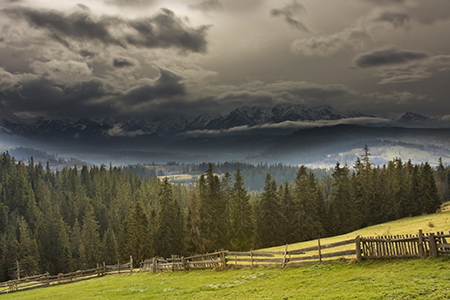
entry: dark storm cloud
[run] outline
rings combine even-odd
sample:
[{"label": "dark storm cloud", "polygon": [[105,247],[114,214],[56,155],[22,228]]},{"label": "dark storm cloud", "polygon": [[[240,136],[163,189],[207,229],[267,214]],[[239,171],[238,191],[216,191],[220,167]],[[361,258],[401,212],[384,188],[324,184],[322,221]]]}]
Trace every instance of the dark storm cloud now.
[{"label": "dark storm cloud", "polygon": [[94,117],[103,114],[117,113],[117,110],[110,103],[102,102],[95,100],[109,94],[105,90],[104,85],[101,81],[95,80],[86,81],[71,85],[58,85],[53,82],[46,79],[41,78],[23,82],[8,90],[0,92],[0,94],[7,104],[8,108],[15,112],[25,112],[30,115],[43,115],[56,118],[65,117]]},{"label": "dark storm cloud", "polygon": [[54,10],[50,11],[36,9],[29,7],[21,7],[17,6],[15,7],[7,8],[2,11],[12,19],[23,19],[27,21],[31,27],[37,28],[46,29],[51,37],[58,37],[56,38],[60,43],[61,41],[60,35],[69,38],[73,38],[79,40],[85,39],[92,40],[99,40],[107,44],[121,44],[118,40],[111,36],[108,30],[109,22],[107,22],[108,18],[101,18],[101,20],[96,20],[85,10],[76,12],[66,15],[60,12]]},{"label": "dark storm cloud", "polygon": [[156,99],[165,98],[169,98],[180,95],[186,95],[185,85],[181,83],[181,77],[169,71],[165,70],[160,70],[160,76],[155,82],[151,84],[147,84],[139,86],[128,91],[122,96],[121,95],[121,100],[128,105],[130,104],[135,105],[145,103]]},{"label": "dark storm cloud", "polygon": [[283,8],[279,9],[272,9],[271,11],[271,15],[273,16],[277,16],[281,17],[291,26],[304,31],[308,31],[308,29],[305,24],[300,20],[302,16],[306,11],[303,5],[294,0],[291,4],[286,4]]},{"label": "dark storm cloud", "polygon": [[57,84],[50,80],[42,78],[28,80],[0,92],[0,99],[3,99],[8,109],[16,113],[25,113],[30,116],[42,116],[58,118],[100,117],[110,115],[120,115],[143,114],[159,106],[171,107],[175,112],[181,105],[182,101],[174,98],[186,95],[185,87],[178,75],[166,70],[160,70],[160,75],[157,79],[146,84],[142,84],[125,92],[118,92],[112,93],[105,83],[99,80],[89,80],[70,85]]},{"label": "dark storm cloud", "polygon": [[133,20],[128,22],[129,26],[135,29],[139,33],[136,35],[127,35],[126,40],[128,43],[139,47],[156,48],[165,48],[174,47],[195,52],[206,52],[207,43],[205,37],[205,36],[209,26],[201,26],[198,28],[191,28],[186,26],[181,20],[177,18],[173,12],[167,9],[163,8],[161,13],[152,18],[145,18]]},{"label": "dark storm cloud", "polygon": [[189,5],[189,8],[196,10],[208,11],[223,10],[223,8],[222,3],[218,0],[206,0],[197,4],[191,5]]},{"label": "dark storm cloud", "polygon": [[360,68],[365,68],[385,66],[391,65],[402,64],[407,63],[413,61],[422,60],[428,58],[429,54],[425,52],[421,52],[415,51],[403,50],[395,47],[383,48],[385,49],[376,50],[360,54],[354,60],[355,65]]},{"label": "dark storm cloud", "polygon": [[386,22],[391,23],[394,27],[398,28],[399,27],[406,27],[409,22],[410,22],[410,18],[408,14],[396,12],[382,12],[376,19],[376,21],[381,22]]},{"label": "dark storm cloud", "polygon": [[96,41],[108,45],[113,45],[124,47],[131,45],[138,47],[151,48],[167,48],[174,47],[185,51],[200,52],[205,52],[207,47],[206,34],[209,26],[202,26],[195,28],[190,26],[168,9],[162,9],[156,16],[134,19],[126,19],[118,17],[105,16],[97,17],[91,14],[89,10],[84,9],[68,14],[52,10],[45,10],[17,6],[5,9],[1,11],[13,20],[18,19],[26,20],[31,27],[48,31],[49,36],[66,47],[71,48],[70,40],[81,42]]},{"label": "dark storm cloud", "polygon": [[121,57],[117,58],[114,58],[113,61],[113,66],[117,68],[131,67],[134,66],[134,63],[130,61],[125,58]]},{"label": "dark storm cloud", "polygon": [[95,53],[85,49],[81,49],[83,50],[80,50],[79,54],[84,57],[94,57],[95,55]]}]

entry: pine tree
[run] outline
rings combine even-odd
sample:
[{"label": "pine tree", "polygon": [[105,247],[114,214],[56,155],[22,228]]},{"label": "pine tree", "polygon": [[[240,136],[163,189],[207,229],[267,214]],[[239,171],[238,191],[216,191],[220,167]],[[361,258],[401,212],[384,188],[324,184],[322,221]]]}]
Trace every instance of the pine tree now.
[{"label": "pine tree", "polygon": [[365,227],[370,225],[377,224],[376,220],[379,212],[379,199],[376,198],[375,193],[374,179],[373,176],[374,175],[372,163],[370,161],[370,155],[368,146],[366,144],[364,148],[364,153],[362,156],[362,161],[358,157],[354,167],[356,171],[353,182],[355,189],[355,201],[359,214],[358,218],[361,223],[361,227]]},{"label": "pine tree", "polygon": [[118,251],[118,246],[116,238],[114,232],[111,228],[108,228],[103,237],[102,245],[103,247],[103,261],[107,264],[116,264],[119,258]]},{"label": "pine tree", "polygon": [[341,167],[339,163],[337,163],[333,173],[334,185],[335,191],[332,193],[330,203],[330,211],[329,215],[331,219],[331,223],[333,226],[331,233],[334,234],[339,234],[349,232],[358,228],[358,214],[353,195],[352,187],[349,175],[349,170],[347,166]]},{"label": "pine tree", "polygon": [[308,174],[306,166],[301,166],[298,171],[295,182],[293,207],[294,213],[294,217],[291,221],[292,235],[292,239],[297,242],[317,238],[323,235],[323,229],[319,217],[318,196],[316,182],[314,174],[310,171]]},{"label": "pine tree", "polygon": [[266,177],[264,189],[256,209],[256,214],[255,218],[256,222],[255,235],[255,247],[262,248],[281,245],[283,241],[281,235],[282,229],[280,225],[280,221],[282,214],[278,199],[277,198],[277,186],[276,182],[268,172]]},{"label": "pine tree", "polygon": [[420,183],[419,198],[421,210],[421,214],[429,214],[434,213],[439,210],[442,203],[439,195],[434,176],[431,166],[426,162],[421,165],[419,174],[420,178]]},{"label": "pine tree", "polygon": [[93,207],[89,205],[86,210],[85,215],[83,219],[83,225],[81,231],[81,241],[79,250],[82,263],[85,268],[91,268],[95,267],[97,263],[100,263],[101,253],[100,243],[99,228],[98,224],[95,218]]},{"label": "pine tree", "polygon": [[154,253],[153,240],[154,237],[150,229],[148,217],[144,210],[142,202],[137,199],[134,210],[126,222],[124,222],[124,238],[122,246],[121,256],[122,260],[128,260],[130,255],[132,255],[134,261],[139,262],[139,261],[153,257]]},{"label": "pine tree", "polygon": [[19,229],[18,247],[19,253],[19,262],[21,270],[23,270],[25,276],[30,276],[39,273],[39,254],[37,244],[35,239],[33,238],[26,221],[22,216],[18,221]]},{"label": "pine tree", "polygon": [[449,182],[450,184],[449,167],[445,168],[443,164],[442,158],[439,158],[438,166],[436,170],[437,184],[438,189],[442,202],[446,202],[450,200],[450,189]]},{"label": "pine tree", "polygon": [[72,261],[70,265],[72,271],[79,270],[83,268],[82,264],[80,251],[82,240],[81,231],[81,227],[79,223],[78,219],[75,219],[75,222],[71,230],[70,235],[69,241],[70,245],[70,249],[72,256]]},{"label": "pine tree", "polygon": [[201,236],[199,226],[200,222],[199,215],[199,202],[195,191],[192,191],[189,199],[188,206],[188,215],[187,219],[188,233],[186,239],[186,243],[188,253],[195,254],[204,253],[202,246]]},{"label": "pine tree", "polygon": [[169,257],[172,255],[180,255],[184,253],[185,246],[184,243],[184,230],[183,221],[184,217],[182,216],[180,207],[174,198],[173,193],[172,186],[166,177],[163,181],[159,195],[160,201],[160,210],[158,220],[158,227],[156,233],[155,240],[156,254],[163,257]]},{"label": "pine tree", "polygon": [[202,243],[202,247],[207,252],[211,252],[226,247],[227,224],[226,215],[227,209],[226,200],[223,196],[220,181],[217,175],[214,174],[212,164],[209,164],[209,167],[206,173],[206,178],[203,174],[199,180],[198,186],[200,203],[199,210],[200,222],[199,227]]},{"label": "pine tree", "polygon": [[286,181],[284,185],[280,187],[278,194],[279,194],[280,203],[282,214],[280,220],[281,224],[280,226],[283,231],[283,235],[282,233],[284,243],[290,244],[294,243],[296,239],[293,234],[295,230],[294,231],[295,222],[292,221],[296,219],[295,218],[294,203],[290,188],[288,181]]},{"label": "pine tree", "polygon": [[231,192],[230,205],[230,244],[232,250],[241,251],[250,250],[252,245],[253,226],[251,216],[252,212],[251,207],[249,202],[250,198],[244,184],[244,181],[240,169],[238,168],[235,174],[235,179],[233,188]]}]

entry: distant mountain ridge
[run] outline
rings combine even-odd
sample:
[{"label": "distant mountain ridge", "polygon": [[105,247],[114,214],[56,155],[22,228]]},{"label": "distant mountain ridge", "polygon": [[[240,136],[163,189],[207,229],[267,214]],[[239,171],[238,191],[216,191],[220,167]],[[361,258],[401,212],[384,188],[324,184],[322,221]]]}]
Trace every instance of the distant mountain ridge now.
[{"label": "distant mountain ridge", "polygon": [[126,164],[175,161],[184,163],[212,161],[281,162],[292,164],[320,162],[326,166],[346,157],[353,159],[355,149],[361,149],[365,144],[378,145],[374,152],[385,152],[389,160],[393,156],[403,156],[416,157],[422,161],[429,157],[435,158],[440,156],[450,159],[450,142],[449,126],[441,130],[432,128],[436,123],[433,119],[410,112],[390,118],[382,118],[356,111],[340,112],[327,105],[318,106],[311,108],[298,104],[280,104],[272,107],[254,106],[245,106],[237,108],[226,115],[212,117],[205,113],[192,117],[153,118],[147,117],[126,118],[122,117],[111,117],[100,120],[83,119],[75,120],[57,120],[41,118],[30,120],[21,119],[0,105],[0,146],[21,147],[30,147],[97,164],[114,161]]},{"label": "distant mountain ridge", "polygon": [[63,135],[78,138],[82,136],[99,135],[110,136],[124,136],[131,132],[134,136],[156,134],[160,136],[169,136],[192,130],[224,130],[240,126],[251,126],[267,124],[281,123],[287,121],[303,121],[336,120],[347,118],[366,117],[375,117],[362,113],[356,112],[340,113],[330,106],[326,105],[310,108],[300,104],[281,104],[271,107],[255,106],[251,107],[245,106],[237,108],[226,115],[214,118],[204,113],[196,117],[182,117],[160,118],[139,117],[131,118],[121,117],[115,118],[111,117],[99,120],[80,119],[76,121],[60,119],[53,119],[39,118],[35,120],[24,120],[7,111],[5,107],[0,107],[0,126],[6,131],[14,134],[35,135],[45,135],[50,134],[55,137]]},{"label": "distant mountain ridge", "polygon": [[[300,122],[305,121],[332,121],[344,119],[367,118],[376,118],[376,116],[363,113],[357,111],[339,112],[329,105],[322,105],[311,108],[301,104],[279,104],[273,107],[261,106],[242,106],[223,116],[213,117],[205,113],[201,114],[196,117],[181,117],[158,118],[142,117],[109,117],[101,120],[81,119],[76,121],[64,119],[52,119],[40,118],[33,120],[24,120],[9,112],[4,106],[0,106],[0,132],[31,137],[42,137],[49,136],[56,138],[76,139],[101,137],[106,139],[116,137],[157,136],[165,138],[170,141],[174,139],[179,140],[183,138],[179,135],[190,131],[215,130],[227,130],[232,128],[244,126],[249,128],[261,125],[279,124],[288,121]],[[426,124],[431,119],[411,112],[407,112],[393,122],[402,126],[410,124]]]}]

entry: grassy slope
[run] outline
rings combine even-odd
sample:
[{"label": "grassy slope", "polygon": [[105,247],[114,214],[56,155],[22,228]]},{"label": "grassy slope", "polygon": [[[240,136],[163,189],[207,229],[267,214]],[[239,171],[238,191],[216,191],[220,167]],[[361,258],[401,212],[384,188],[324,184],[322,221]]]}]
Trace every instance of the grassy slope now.
[{"label": "grassy slope", "polygon": [[[240,270],[218,271],[201,271],[166,273],[148,273],[110,276],[81,282],[0,296],[0,300],[15,299],[115,299],[123,298],[128,299],[419,299],[450,299],[450,258],[441,259],[376,261],[353,264],[338,262],[311,265],[302,267],[282,269],[278,268],[259,268]],[[357,235],[366,236],[408,234],[415,234],[420,227],[425,232],[450,231],[450,209],[437,214],[404,219],[366,228],[344,235],[322,240],[322,244],[353,238]],[[306,242],[290,245],[289,249],[302,248],[312,245],[316,245],[317,241]],[[272,248],[283,252],[284,246]],[[427,226],[431,222],[435,227]]]},{"label": "grassy slope", "polygon": [[[417,235],[420,228],[425,233],[433,233],[443,231],[447,233],[450,231],[450,205],[448,202],[447,205],[443,206],[442,212],[434,214],[407,218],[368,227],[343,235],[321,239],[321,244],[323,245],[354,238],[359,235],[365,237],[374,236],[395,235],[412,234]],[[289,245],[289,250],[293,250],[317,245],[317,240],[316,240]],[[286,246],[280,246],[261,250],[278,251],[284,251]],[[354,246],[350,245],[346,248]],[[340,248],[338,249],[340,250],[346,247]],[[431,224],[434,227],[430,227]]]},{"label": "grassy slope", "polygon": [[12,299],[166,299],[417,299],[450,299],[450,288],[449,257],[432,260],[404,260],[368,262],[357,264],[348,264],[341,262],[318,264],[303,267],[282,269],[276,268],[262,268],[222,271],[195,271],[187,272],[147,273],[109,276],[71,284],[39,289],[0,296],[1,300]]}]

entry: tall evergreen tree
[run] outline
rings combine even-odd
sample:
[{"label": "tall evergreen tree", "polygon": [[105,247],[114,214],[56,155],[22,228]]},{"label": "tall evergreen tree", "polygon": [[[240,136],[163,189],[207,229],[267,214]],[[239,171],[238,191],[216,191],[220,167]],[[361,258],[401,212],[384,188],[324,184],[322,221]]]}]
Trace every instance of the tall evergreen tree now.
[{"label": "tall evergreen tree", "polygon": [[424,162],[420,167],[420,174],[419,172],[420,180],[420,191],[419,198],[421,210],[421,214],[429,214],[434,213],[439,210],[442,203],[439,195],[436,183],[432,169],[428,162]]},{"label": "tall evergreen tree", "polygon": [[209,164],[209,167],[206,173],[206,177],[202,175],[199,180],[199,198],[200,202],[199,211],[200,221],[199,228],[203,247],[206,252],[209,252],[226,248],[227,223],[226,216],[227,209],[226,200],[223,196],[220,181],[217,175],[214,174],[212,164]]},{"label": "tall evergreen tree", "polygon": [[132,255],[134,261],[138,262],[154,256],[154,252],[153,241],[154,237],[149,227],[149,221],[147,215],[144,210],[142,202],[139,200],[136,201],[134,210],[128,219],[123,225],[124,235],[125,239],[123,241],[121,255],[122,260],[128,260],[130,255]]},{"label": "tall evergreen tree", "polygon": [[199,215],[199,203],[196,192],[192,191],[189,199],[188,206],[188,210],[187,223],[188,231],[186,239],[186,243],[187,251],[192,254],[197,254],[202,253],[203,248],[199,226],[200,222]]},{"label": "tall evergreen tree", "polygon": [[347,166],[341,167],[339,163],[337,163],[334,170],[333,175],[335,190],[332,194],[330,202],[330,211],[329,215],[331,219],[331,223],[333,226],[331,233],[334,234],[342,234],[359,228],[358,216],[356,204],[354,200],[352,187],[349,175],[349,170]]},{"label": "tall evergreen tree", "polygon": [[295,213],[294,206],[295,206],[289,183],[287,180],[283,186],[280,185],[279,192],[278,191],[280,201],[281,211],[282,211],[280,220],[281,224],[280,226],[282,229],[283,242],[290,244],[294,243],[296,239],[293,233],[295,232],[295,222],[292,220],[295,220]]},{"label": "tall evergreen tree", "polygon": [[98,224],[95,218],[93,207],[89,205],[86,210],[81,231],[81,241],[79,250],[80,254],[80,258],[85,268],[91,268],[95,267],[97,263],[100,263],[101,253],[100,243],[99,228]]},{"label": "tall evergreen tree", "polygon": [[252,246],[253,230],[252,217],[251,219],[252,211],[251,206],[249,202],[250,198],[244,184],[244,181],[240,169],[238,168],[235,174],[235,179],[232,191],[231,190],[230,207],[230,228],[229,235],[230,245],[232,250],[241,251],[250,250]]},{"label": "tall evergreen tree", "polygon": [[283,242],[281,233],[283,230],[280,225],[280,221],[282,214],[278,199],[277,198],[277,186],[276,182],[268,172],[265,182],[264,190],[260,198],[255,212],[256,214],[255,218],[256,222],[255,235],[255,243],[256,247],[261,248],[276,246],[281,245]]},{"label": "tall evergreen tree", "polygon": [[108,228],[103,237],[102,243],[103,251],[103,261],[107,264],[116,264],[119,258],[118,250],[118,246],[116,238],[114,232],[111,228]]},{"label": "tall evergreen tree", "polygon": [[156,232],[155,241],[156,254],[163,257],[169,257],[177,254],[179,255],[184,253],[185,246],[184,243],[184,228],[183,223],[184,217],[182,216],[180,207],[174,198],[173,193],[172,186],[166,177],[163,181],[159,195],[160,201],[160,210],[158,218],[158,227]]},{"label": "tall evergreen tree", "polygon": [[39,254],[37,244],[35,239],[33,238],[26,221],[22,216],[18,221],[19,229],[18,247],[19,253],[19,258],[18,260],[21,270],[25,273],[22,275],[29,276],[39,273]]},{"label": "tall evergreen tree", "polygon": [[294,190],[294,218],[290,221],[293,222],[291,226],[292,230],[292,239],[297,242],[317,238],[323,235],[323,231],[322,224],[320,223],[318,202],[317,196],[318,196],[314,173],[310,172],[308,174],[306,166],[301,166],[297,173]]}]

